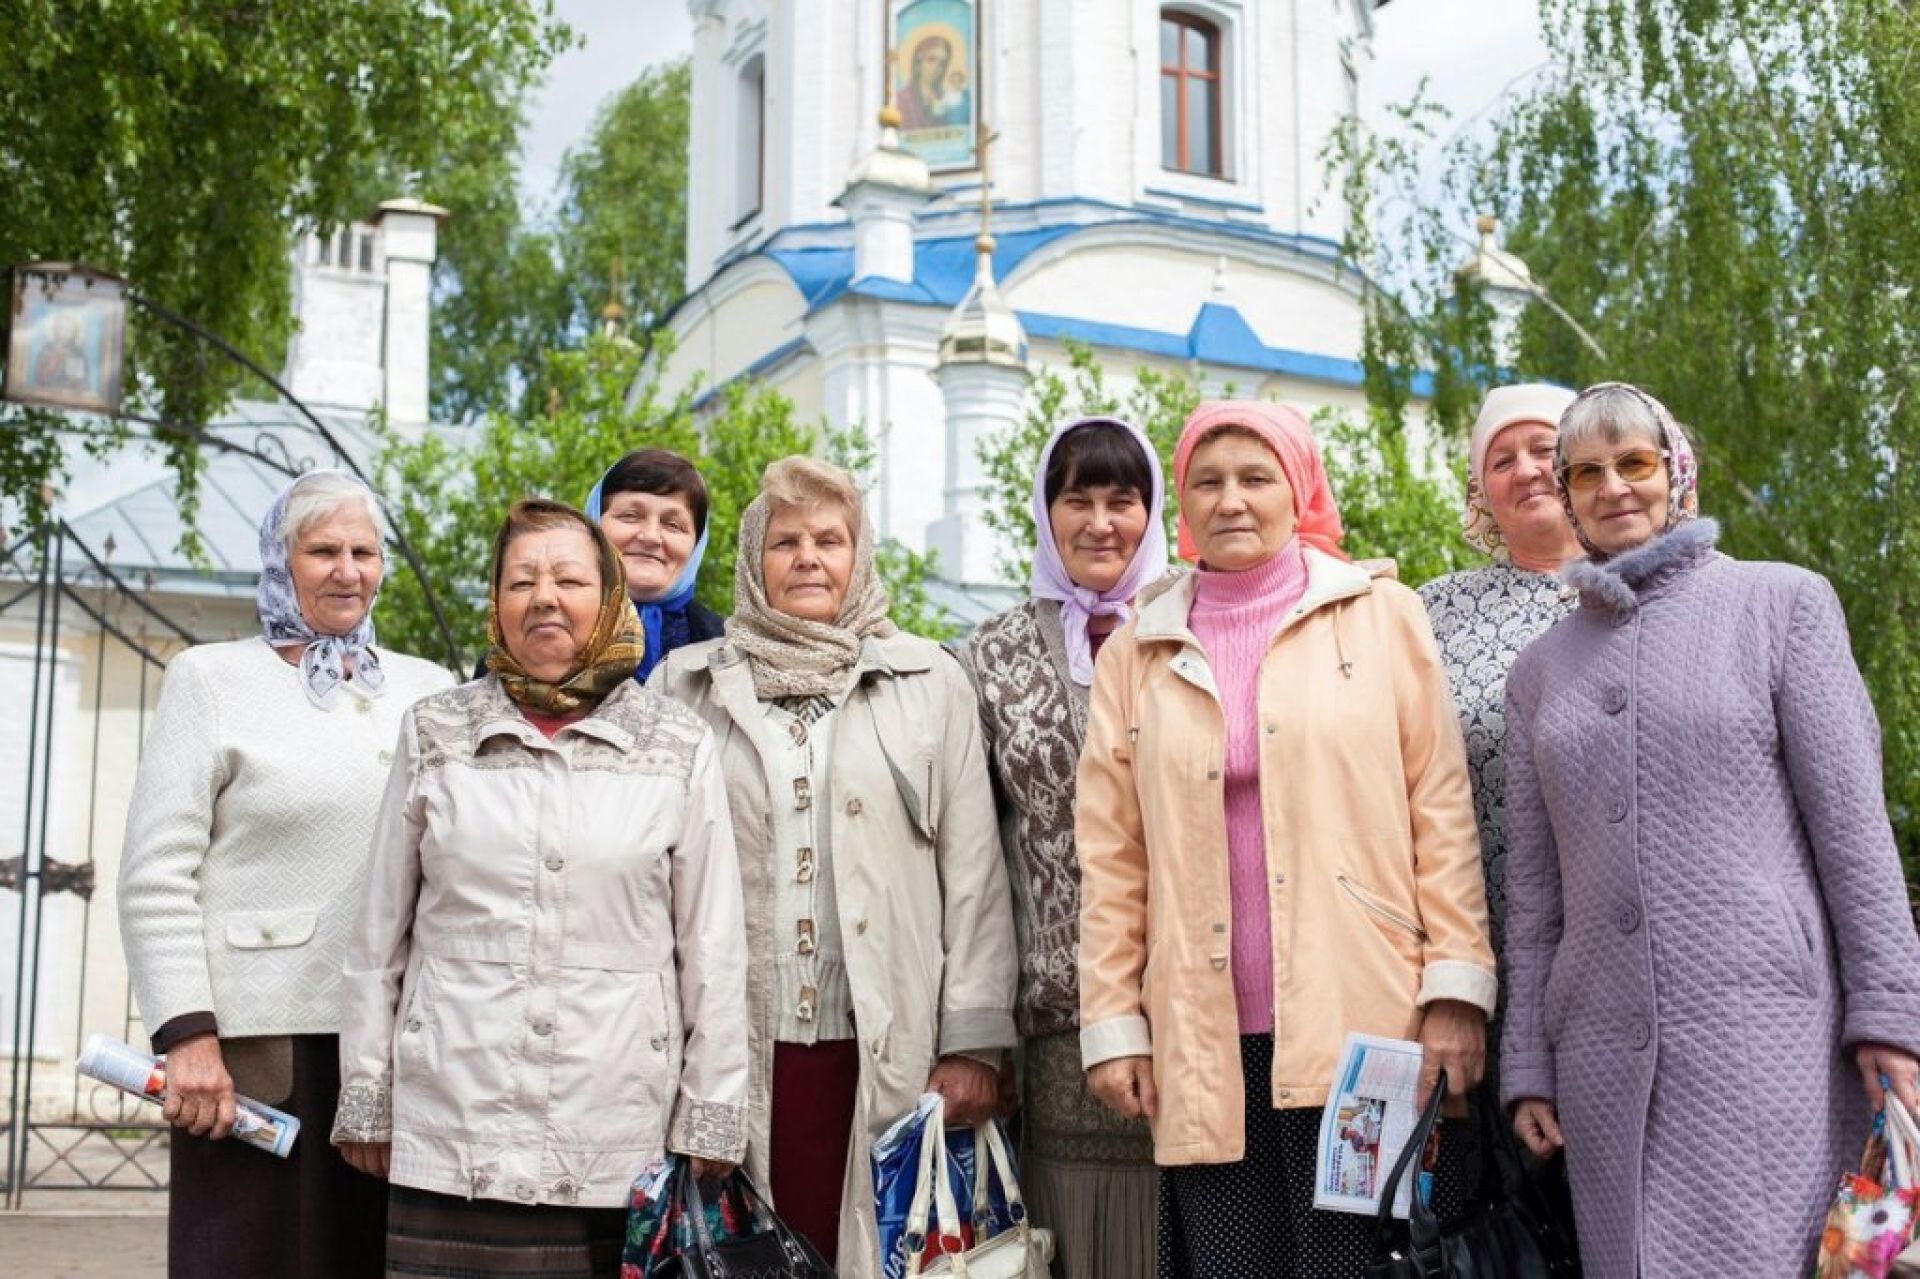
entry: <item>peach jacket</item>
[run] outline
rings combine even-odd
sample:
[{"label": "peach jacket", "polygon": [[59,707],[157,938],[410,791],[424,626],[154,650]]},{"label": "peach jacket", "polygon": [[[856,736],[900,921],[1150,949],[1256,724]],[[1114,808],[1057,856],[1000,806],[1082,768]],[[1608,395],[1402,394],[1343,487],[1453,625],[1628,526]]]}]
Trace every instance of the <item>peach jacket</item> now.
[{"label": "peach jacket", "polygon": [[[1273,1107],[1324,1105],[1347,1032],[1416,1038],[1425,1004],[1451,998],[1493,1012],[1497,991],[1479,849],[1461,733],[1425,611],[1413,591],[1307,547],[1308,587],[1284,619],[1260,668],[1261,759],[1275,988]],[[1151,1055],[1160,1100],[1153,1127],[1157,1162],[1168,1165],[1235,1162],[1245,1155],[1245,1103],[1230,955],[1231,909],[1222,773],[1225,744],[1223,711],[1205,653],[1187,624],[1195,578],[1178,578],[1107,642],[1097,663],[1087,741],[1078,772],[1076,839],[1083,876],[1080,942],[1082,1050],[1086,1067],[1124,1056]]]}]

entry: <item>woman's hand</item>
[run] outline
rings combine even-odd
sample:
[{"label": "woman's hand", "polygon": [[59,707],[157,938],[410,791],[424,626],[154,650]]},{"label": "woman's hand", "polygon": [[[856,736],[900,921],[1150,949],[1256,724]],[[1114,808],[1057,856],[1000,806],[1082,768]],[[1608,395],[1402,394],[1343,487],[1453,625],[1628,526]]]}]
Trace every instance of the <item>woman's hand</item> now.
[{"label": "woman's hand", "polygon": [[1857,1045],[1854,1054],[1871,1107],[1877,1111],[1884,1105],[1884,1091],[1880,1081],[1883,1075],[1891,1085],[1894,1095],[1911,1113],[1920,1115],[1920,1063],[1914,1055],[1889,1045],[1868,1042]]},{"label": "woman's hand", "polygon": [[235,1095],[232,1080],[225,1067],[217,1037],[210,1032],[180,1041],[166,1055],[166,1096],[162,1115],[169,1124],[195,1135],[223,1139],[231,1132],[235,1117]]},{"label": "woman's hand", "polygon": [[339,1143],[338,1148],[343,1159],[356,1170],[366,1175],[380,1179],[387,1179],[390,1171],[391,1142],[348,1142]]},{"label": "woman's hand", "polygon": [[1131,1056],[1109,1060],[1087,1070],[1088,1086],[1097,1098],[1124,1118],[1154,1118],[1157,1113],[1157,1097],[1151,1056]]},{"label": "woman's hand", "polygon": [[969,1126],[992,1118],[998,1098],[998,1070],[972,1058],[956,1055],[940,1058],[927,1079],[926,1090],[940,1093],[945,1100],[945,1117],[948,1124],[955,1126]]},{"label": "woman's hand", "polygon": [[733,1174],[738,1165],[732,1162],[695,1156],[689,1156],[689,1167],[695,1179],[700,1182],[723,1181]]},{"label": "woman's hand", "polygon": [[1556,1108],[1552,1102],[1537,1098],[1526,1098],[1517,1103],[1514,1110],[1512,1124],[1514,1133],[1532,1154],[1541,1159],[1547,1159],[1564,1146],[1564,1139],[1558,1124]]},{"label": "woman's hand", "polygon": [[1429,1099],[1441,1068],[1446,1070],[1449,1096],[1462,1097],[1484,1077],[1486,1050],[1486,1016],[1478,1007],[1456,1000],[1436,1000],[1426,1007],[1419,1034],[1423,1055],[1417,1106],[1424,1108]]}]

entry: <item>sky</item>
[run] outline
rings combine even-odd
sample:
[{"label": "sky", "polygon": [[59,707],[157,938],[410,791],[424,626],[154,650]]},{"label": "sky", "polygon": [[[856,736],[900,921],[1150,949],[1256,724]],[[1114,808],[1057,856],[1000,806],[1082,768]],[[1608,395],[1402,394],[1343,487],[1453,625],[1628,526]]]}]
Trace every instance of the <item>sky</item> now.
[{"label": "sky", "polygon": [[[1413,93],[1423,75],[1430,77],[1430,93],[1462,122],[1483,112],[1509,88],[1537,70],[1545,56],[1538,30],[1536,0],[1394,0],[1376,14],[1375,65],[1368,107],[1405,100]],[[522,195],[535,209],[550,204],[563,153],[584,135],[600,102],[653,64],[686,54],[690,50],[691,22],[685,0],[557,0],[557,12],[585,41],[559,57],[531,105],[523,142]]]}]

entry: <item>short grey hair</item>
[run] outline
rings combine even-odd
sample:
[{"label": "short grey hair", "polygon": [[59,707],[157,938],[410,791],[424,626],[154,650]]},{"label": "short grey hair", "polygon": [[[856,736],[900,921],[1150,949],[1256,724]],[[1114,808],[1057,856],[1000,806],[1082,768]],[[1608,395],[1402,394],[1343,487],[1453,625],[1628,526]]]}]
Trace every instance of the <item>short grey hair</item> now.
[{"label": "short grey hair", "polygon": [[1667,424],[1673,421],[1670,411],[1654,397],[1637,387],[1620,381],[1595,384],[1581,392],[1563,413],[1559,421],[1556,445],[1556,467],[1564,466],[1576,446],[1598,438],[1615,444],[1630,435],[1644,433],[1660,448],[1668,448]]},{"label": "short grey hair", "polygon": [[365,484],[341,470],[322,470],[307,473],[298,478],[290,488],[276,533],[290,554],[296,537],[311,523],[329,516],[350,503],[359,503],[383,543],[391,536],[391,527],[377,497]]}]

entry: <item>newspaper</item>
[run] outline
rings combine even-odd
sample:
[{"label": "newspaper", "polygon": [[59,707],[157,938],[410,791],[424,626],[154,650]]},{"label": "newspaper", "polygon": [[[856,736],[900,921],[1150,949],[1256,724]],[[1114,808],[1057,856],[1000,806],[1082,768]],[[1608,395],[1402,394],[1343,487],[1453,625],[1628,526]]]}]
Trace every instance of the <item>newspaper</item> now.
[{"label": "newspaper", "polygon": [[[81,1074],[157,1104],[164,1100],[166,1079],[163,1061],[106,1035],[94,1034],[86,1041],[77,1066]],[[299,1118],[245,1097],[236,1097],[233,1137],[284,1159],[290,1152],[300,1129]]]},{"label": "newspaper", "polygon": [[[1377,1215],[1381,1190],[1419,1119],[1416,1104],[1423,1048],[1416,1043],[1349,1032],[1323,1115],[1317,1153],[1314,1207],[1371,1216]],[[1412,1183],[1420,1179],[1424,1191],[1429,1173],[1401,1179],[1393,1206],[1394,1215],[1404,1219],[1409,1215]]]}]

